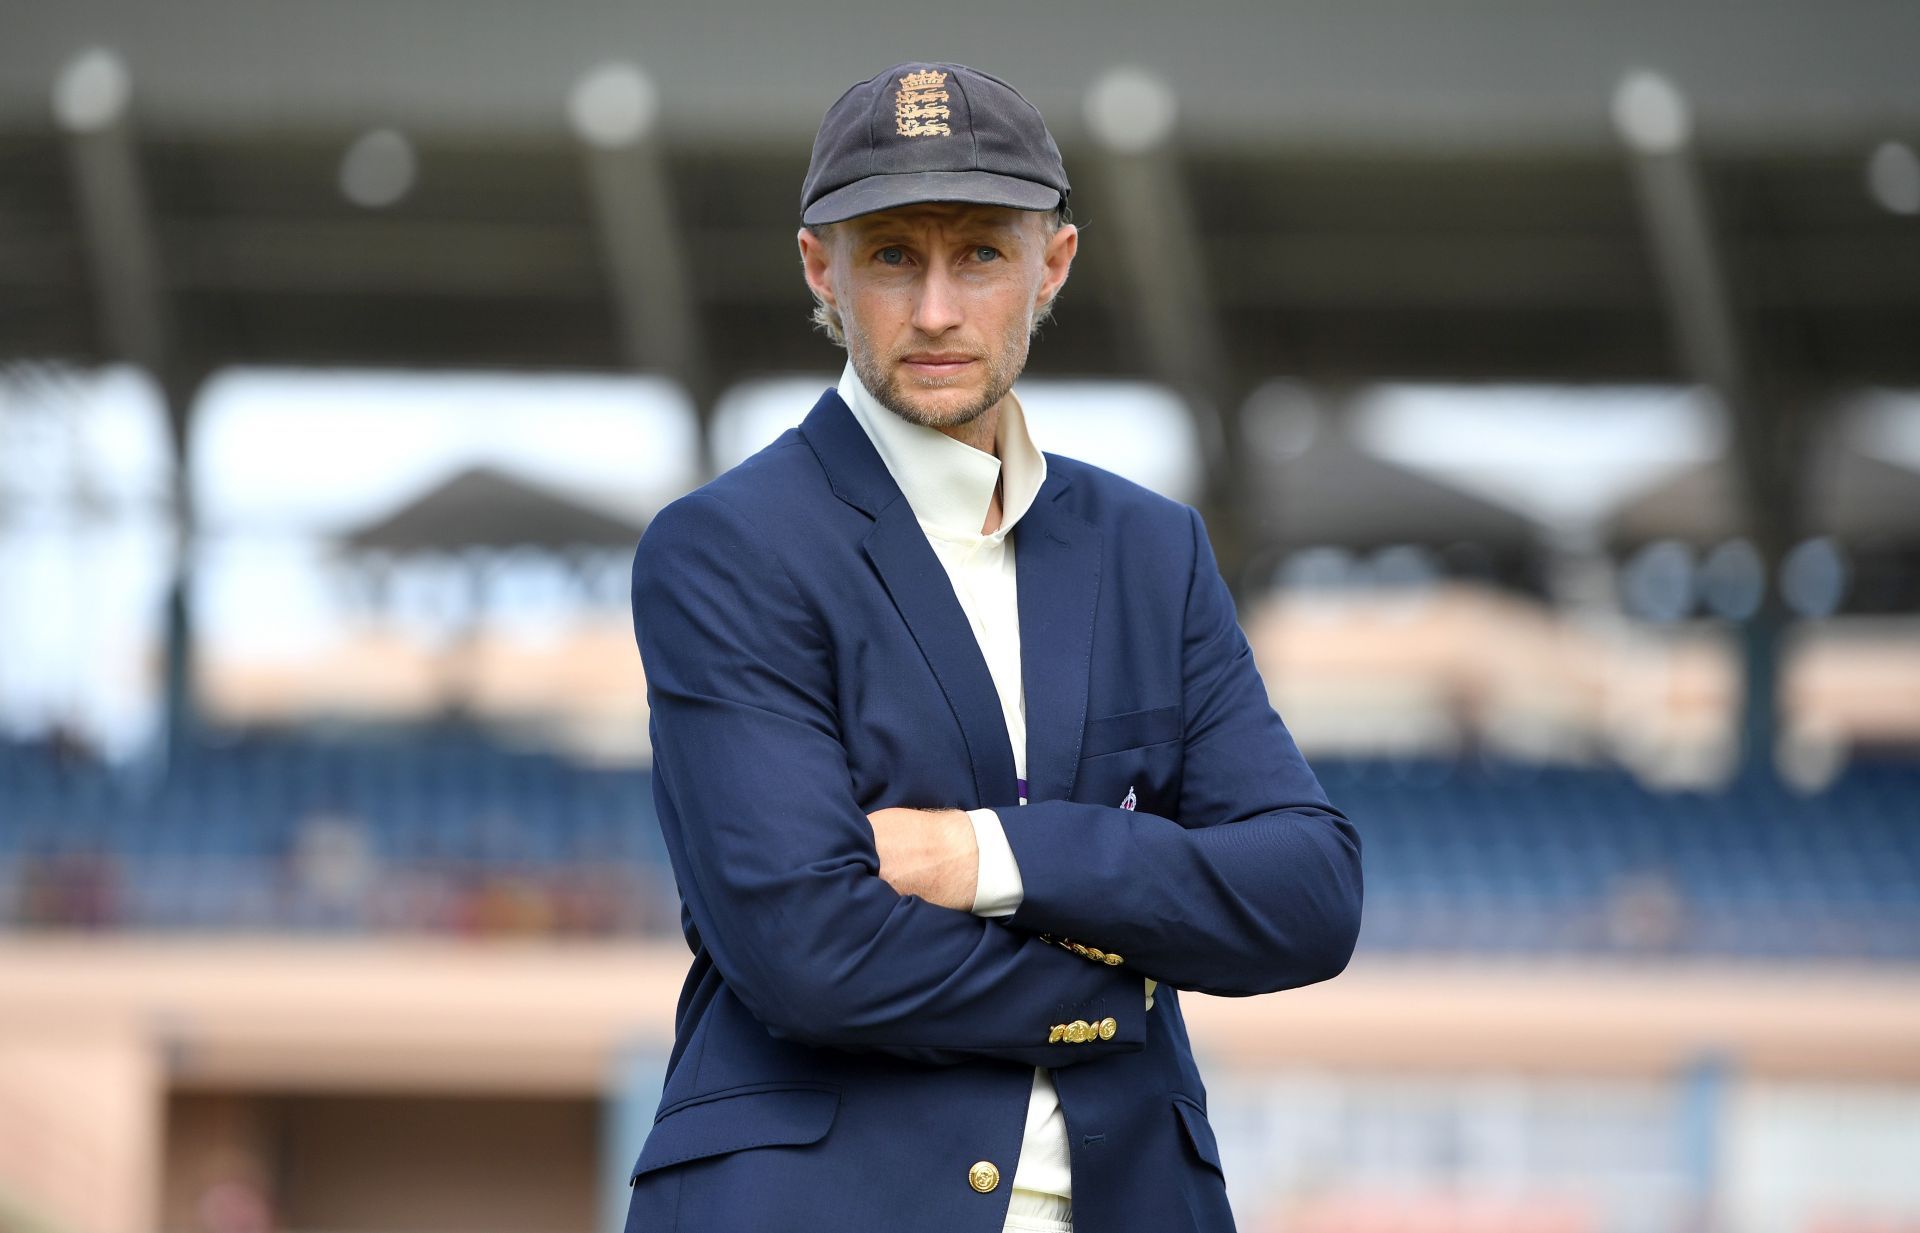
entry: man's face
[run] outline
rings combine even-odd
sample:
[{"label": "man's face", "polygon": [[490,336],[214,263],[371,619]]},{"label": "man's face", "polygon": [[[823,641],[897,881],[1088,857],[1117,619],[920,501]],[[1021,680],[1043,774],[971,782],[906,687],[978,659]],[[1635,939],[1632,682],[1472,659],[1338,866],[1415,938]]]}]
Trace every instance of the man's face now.
[{"label": "man's face", "polygon": [[817,295],[836,308],[856,374],[882,404],[911,422],[942,429],[966,425],[997,405],[1025,366],[1034,315],[1064,283],[1078,241],[1071,223],[1048,235],[1046,212],[953,203],[927,203],[859,216],[834,225],[823,239],[803,229],[798,235],[807,278]]}]

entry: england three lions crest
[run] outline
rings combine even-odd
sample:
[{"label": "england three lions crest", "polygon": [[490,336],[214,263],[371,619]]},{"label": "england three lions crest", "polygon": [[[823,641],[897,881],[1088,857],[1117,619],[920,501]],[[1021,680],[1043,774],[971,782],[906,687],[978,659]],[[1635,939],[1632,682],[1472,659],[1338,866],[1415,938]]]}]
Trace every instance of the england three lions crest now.
[{"label": "england three lions crest", "polygon": [[951,131],[946,121],[950,118],[949,95],[945,87],[946,73],[935,70],[925,70],[902,76],[895,98],[896,125],[899,135],[910,137],[945,136]]}]

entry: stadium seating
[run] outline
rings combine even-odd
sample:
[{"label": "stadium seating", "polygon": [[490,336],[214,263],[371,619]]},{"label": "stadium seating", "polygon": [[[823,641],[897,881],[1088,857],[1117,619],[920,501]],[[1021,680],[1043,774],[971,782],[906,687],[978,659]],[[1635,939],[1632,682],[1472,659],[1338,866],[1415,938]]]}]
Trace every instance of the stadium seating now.
[{"label": "stadium seating", "polygon": [[[337,739],[291,734],[249,734],[201,743],[168,768],[98,766],[40,744],[0,743],[0,926],[151,930],[447,930],[671,934],[679,918],[645,770],[582,766],[558,754],[509,748],[473,730],[450,729]],[[1453,762],[1314,759],[1329,796],[1361,829],[1367,882],[1363,950],[1494,955],[1657,955],[1876,960],[1920,960],[1920,762],[1860,762],[1812,796],[1754,777],[1713,792],[1652,792],[1622,772],[1472,760]]]}]

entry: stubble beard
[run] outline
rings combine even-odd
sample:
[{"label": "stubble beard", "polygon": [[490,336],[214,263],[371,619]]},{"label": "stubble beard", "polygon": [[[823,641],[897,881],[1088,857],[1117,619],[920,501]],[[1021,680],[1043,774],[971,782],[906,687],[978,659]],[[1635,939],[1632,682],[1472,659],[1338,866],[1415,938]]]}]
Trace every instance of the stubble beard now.
[{"label": "stubble beard", "polygon": [[[910,401],[908,383],[896,365],[883,365],[867,337],[848,316],[842,323],[851,362],[862,383],[883,406],[910,423],[936,429],[951,429],[971,424],[1004,398],[1024,367],[1030,331],[1022,329],[1003,342],[1002,347],[982,357],[979,362],[985,366],[986,382],[979,398],[954,411],[930,412]],[[934,381],[927,382],[925,389],[945,388]]]}]

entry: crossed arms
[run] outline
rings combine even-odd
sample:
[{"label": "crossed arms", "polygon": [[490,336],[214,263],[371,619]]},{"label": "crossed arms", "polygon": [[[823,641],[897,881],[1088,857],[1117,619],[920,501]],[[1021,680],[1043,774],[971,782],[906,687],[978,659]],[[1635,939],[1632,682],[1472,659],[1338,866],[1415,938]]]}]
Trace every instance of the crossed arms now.
[{"label": "crossed arms", "polygon": [[[704,491],[670,504],[647,531],[634,561],[633,615],[648,680],[657,784],[670,803],[668,841],[687,906],[718,971],[747,1007],[775,1036],[938,1063],[989,1057],[1057,1068],[1144,1046],[1140,975],[1182,988],[1245,996],[1327,979],[1344,968],[1358,928],[1361,888],[1358,834],[1327,801],[1266,698],[1197,515],[1183,640],[1185,773],[1177,820],[1097,805],[1048,800],[998,812],[1025,886],[1015,913],[999,922],[899,892],[882,877],[875,827],[852,796],[825,630],[747,515]],[[1067,1047],[1047,1041],[1052,1022],[1111,1018],[1118,1024],[1113,1037]],[[1040,932],[1068,934],[1128,956],[1126,968],[1087,962],[1039,939]]]}]

